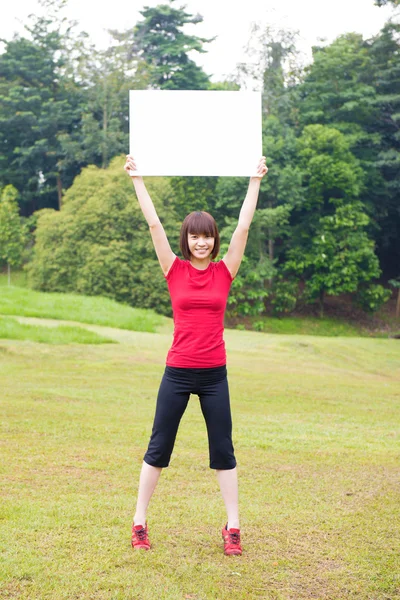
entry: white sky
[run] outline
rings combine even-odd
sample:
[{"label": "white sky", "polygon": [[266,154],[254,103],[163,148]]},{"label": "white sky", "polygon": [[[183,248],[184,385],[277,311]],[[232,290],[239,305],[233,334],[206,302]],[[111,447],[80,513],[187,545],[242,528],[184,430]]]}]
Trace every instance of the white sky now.
[{"label": "white sky", "polygon": [[[236,64],[245,60],[243,49],[248,42],[252,22],[298,30],[300,34],[301,49],[307,61],[311,55],[311,46],[319,43],[321,37],[329,42],[341,34],[354,31],[362,34],[366,38],[378,33],[385,22],[394,12],[392,7],[379,8],[373,5],[373,0],[237,0],[189,0],[180,2],[176,0],[175,7],[186,6],[188,12],[194,14],[200,13],[205,21],[191,28],[190,32],[202,37],[218,37],[215,41],[205,46],[207,54],[195,54],[194,58],[216,82],[234,72]],[[98,48],[106,47],[109,39],[106,32],[108,28],[123,30],[133,27],[142,17],[138,12],[145,6],[154,6],[167,2],[160,0],[135,1],[114,0],[95,3],[91,0],[69,0],[68,5],[64,12],[65,16],[79,22],[78,29],[86,31]],[[10,39],[15,31],[21,32],[23,28],[22,24],[28,14],[38,12],[38,4],[36,0],[12,0],[4,3],[1,10],[0,25],[0,38]]]}]

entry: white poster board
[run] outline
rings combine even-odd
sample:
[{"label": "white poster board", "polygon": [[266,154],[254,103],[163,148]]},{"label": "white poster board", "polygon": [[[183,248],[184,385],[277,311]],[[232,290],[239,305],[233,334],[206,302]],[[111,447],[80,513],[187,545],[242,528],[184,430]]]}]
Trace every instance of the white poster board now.
[{"label": "white poster board", "polygon": [[130,92],[130,152],[134,157],[138,169],[137,174],[146,176],[251,176],[255,174],[258,163],[262,155],[262,133],[261,96],[260,92],[236,91],[220,91],[136,90]]}]

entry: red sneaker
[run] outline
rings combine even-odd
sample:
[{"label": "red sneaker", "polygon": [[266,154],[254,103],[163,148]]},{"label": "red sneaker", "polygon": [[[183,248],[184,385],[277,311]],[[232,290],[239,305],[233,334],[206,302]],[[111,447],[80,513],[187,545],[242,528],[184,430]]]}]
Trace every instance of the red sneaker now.
[{"label": "red sneaker", "polygon": [[140,549],[149,550],[151,547],[148,535],[148,528],[146,523],[144,528],[142,525],[132,525],[132,533],[131,544],[134,549]]},{"label": "red sneaker", "polygon": [[242,555],[242,548],[240,542],[240,529],[232,528],[228,530],[226,525],[222,530],[222,535],[224,542],[224,555]]}]

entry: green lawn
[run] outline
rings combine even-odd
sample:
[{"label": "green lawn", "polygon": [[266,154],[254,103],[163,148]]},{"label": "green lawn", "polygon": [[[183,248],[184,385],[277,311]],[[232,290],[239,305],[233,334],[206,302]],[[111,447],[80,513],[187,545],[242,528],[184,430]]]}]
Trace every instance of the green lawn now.
[{"label": "green lawn", "polygon": [[153,551],[135,554],[130,547],[130,528],[141,461],[150,434],[157,390],[171,334],[131,333],[119,344],[91,345],[50,345],[24,341],[0,340],[0,379],[2,471],[0,528],[1,560],[1,598],[72,600],[220,600],[261,598],[269,600],[393,600],[400,597],[399,456],[400,340],[273,335],[229,330],[226,334],[235,441],[239,470],[244,556],[223,557],[220,530],[226,517],[214,474],[209,470],[206,432],[196,396],[191,401],[180,428],[171,466],[164,471],[148,514]]},{"label": "green lawn", "polygon": [[67,344],[71,343],[90,344],[112,343],[114,341],[108,337],[101,336],[94,332],[89,331],[83,327],[76,326],[74,327],[63,325],[49,327],[37,324],[30,324],[20,323],[14,318],[9,318],[0,316],[0,339],[32,340],[30,341],[52,344]]},{"label": "green lawn", "polygon": [[138,331],[156,332],[169,324],[170,319],[157,314],[153,310],[137,309],[119,303],[107,298],[83,296],[75,294],[47,293],[39,292],[23,287],[1,285],[0,290],[0,315],[16,315],[20,316],[66,320]]}]

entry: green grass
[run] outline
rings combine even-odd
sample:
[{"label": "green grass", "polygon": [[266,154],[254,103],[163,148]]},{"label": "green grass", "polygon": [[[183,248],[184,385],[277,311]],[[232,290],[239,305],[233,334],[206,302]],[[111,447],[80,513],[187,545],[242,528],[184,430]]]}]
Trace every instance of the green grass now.
[{"label": "green grass", "polygon": [[[28,287],[27,272],[18,270],[17,271],[11,270],[11,285],[17,287]],[[7,286],[8,284],[8,277],[7,273],[0,273],[0,287]]]},{"label": "green grass", "polygon": [[257,319],[253,324],[257,330],[267,333],[294,335],[307,335],[330,336],[334,337],[341,336],[348,336],[355,337],[366,335],[365,329],[359,326],[353,325],[341,320],[332,318],[302,317],[293,317],[285,316],[284,318],[264,317]]},{"label": "green grass", "polygon": [[148,518],[153,548],[149,553],[134,553],[130,547],[130,529],[141,462],[151,430],[157,391],[171,337],[167,334],[129,333],[131,342],[111,345],[50,345],[0,339],[1,475],[0,547],[2,568],[0,597],[27,600],[226,600],[230,599],[303,600],[393,600],[400,597],[400,531],[398,526],[399,454],[400,341],[395,340],[274,335],[227,330],[226,334],[235,446],[238,461],[244,556],[223,557],[220,530],[226,517],[214,473],[208,469],[207,436],[197,397],[192,397],[179,430],[171,465],[164,471],[150,507]]},{"label": "green grass", "polygon": [[136,331],[155,332],[164,327],[169,320],[151,310],[137,309],[116,302],[107,298],[82,296],[74,294],[50,293],[37,292],[28,288],[9,286],[0,286],[0,315],[35,317],[57,319],[112,327]]},{"label": "green grass", "polygon": [[67,344],[71,343],[86,344],[95,344],[110,343],[114,342],[110,338],[104,337],[78,326],[73,327],[62,325],[55,327],[19,323],[15,318],[0,317],[0,339],[30,340],[35,342],[51,344]]}]

